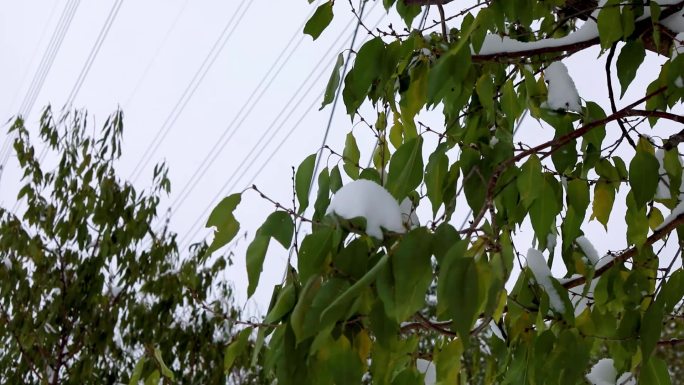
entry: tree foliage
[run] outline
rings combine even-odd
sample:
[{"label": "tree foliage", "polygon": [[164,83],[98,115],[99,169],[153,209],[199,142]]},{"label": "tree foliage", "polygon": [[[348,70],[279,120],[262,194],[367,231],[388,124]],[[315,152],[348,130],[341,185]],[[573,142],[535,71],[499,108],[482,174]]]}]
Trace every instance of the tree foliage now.
[{"label": "tree foliage", "polygon": [[[193,383],[220,383],[231,377],[235,382],[247,383],[259,377],[245,358],[228,360],[230,342],[237,339],[249,350],[253,344],[238,333],[240,311],[232,306],[232,288],[218,277],[228,261],[224,256],[206,259],[206,246],[201,247],[189,258],[179,259],[175,234],[169,233],[164,222],[156,223],[158,204],[171,187],[164,165],[156,166],[151,190],[142,192],[117,177],[114,166],[121,153],[123,115],[120,111],[109,117],[97,135],[91,135],[86,113],[74,112],[56,121],[48,107],[40,119],[40,136],[48,152],[37,156],[22,118],[16,119],[10,130],[15,137],[14,149],[23,173],[18,203],[14,209],[0,208],[0,382],[4,384],[36,384]],[[57,157],[55,166],[48,167],[45,155],[52,153]]]},{"label": "tree foliage", "polygon": [[[325,107],[339,85],[349,117],[364,123],[377,139],[373,152],[371,167],[359,166],[360,148],[351,130],[343,151],[331,153],[339,158],[348,180],[369,179],[383,185],[399,203],[406,198],[429,207],[433,217],[421,226],[398,233],[386,232],[382,240],[364,234],[364,220],[343,221],[328,212],[328,206],[343,183],[339,166],[329,164],[314,179],[318,188],[312,216],[306,217],[312,156],[299,167],[296,188],[300,210],[289,210],[279,203],[247,250],[250,295],[257,283],[270,237],[279,232],[294,255],[286,280],[276,288],[261,336],[270,336],[263,370],[283,384],[421,384],[426,376],[438,383],[581,384],[595,361],[609,357],[622,382],[671,383],[662,350],[682,348],[682,335],[663,341],[663,325],[680,317],[684,286],[680,245],[683,239],[682,166],[677,147],[684,135],[673,131],[684,119],[673,112],[683,99],[684,56],[675,53],[682,46],[681,21],[684,1],[643,1],[485,0],[467,8],[460,2],[432,0],[384,0],[384,7],[404,19],[406,31],[366,29],[372,35],[355,54],[353,65],[338,84],[339,60],[326,91]],[[607,65],[591,75],[607,87],[608,103],[571,99],[573,87],[548,66],[590,47],[598,47]],[[619,222],[626,224],[626,234],[610,232],[615,248],[599,259],[582,238],[590,221],[598,221],[608,232]],[[552,139],[519,143],[515,128],[525,114],[542,123]],[[316,39],[330,22],[333,0],[322,4],[304,30]],[[651,84],[627,94],[647,53],[665,59],[658,71],[638,74]],[[437,7],[442,20],[415,28],[424,7]],[[533,245],[518,240],[518,232],[528,225],[534,233]],[[554,277],[546,272],[559,257],[566,275]],[[292,244],[292,232],[304,223],[311,231]],[[214,213],[238,224],[231,211],[218,207]],[[458,205],[470,208],[469,218],[454,217]],[[620,96],[638,95],[621,101],[614,91],[614,75],[620,83]],[[438,127],[421,123],[428,115],[441,122]],[[225,230],[218,228],[216,237],[225,242]]]}]

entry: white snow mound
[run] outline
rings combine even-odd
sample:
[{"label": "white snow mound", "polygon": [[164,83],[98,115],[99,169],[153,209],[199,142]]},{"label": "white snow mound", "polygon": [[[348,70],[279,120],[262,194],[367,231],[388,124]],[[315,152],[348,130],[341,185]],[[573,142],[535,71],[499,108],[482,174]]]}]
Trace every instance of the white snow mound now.
[{"label": "white snow mound", "polygon": [[543,255],[538,249],[530,248],[527,254],[527,266],[529,267],[533,274],[537,283],[543,287],[549,298],[551,308],[559,313],[563,313],[565,310],[564,304],[560,296],[552,282],[552,277],[550,269],[547,265]]},{"label": "white snow mound", "polygon": [[436,384],[436,371],[435,364],[431,361],[420,358],[416,360],[416,367],[419,372],[424,374],[424,381],[425,385],[432,385]]},{"label": "white snow mound", "polygon": [[574,82],[570,76],[567,68],[562,62],[558,61],[550,64],[544,71],[544,75],[545,79],[548,84],[548,92],[547,101],[545,107],[555,110],[566,110],[570,111],[581,112],[580,98]]},{"label": "white snow mound", "polygon": [[367,180],[360,179],[349,183],[340,188],[333,197],[326,214],[334,213],[340,217],[347,219],[362,217],[366,218],[366,233],[375,238],[382,240],[383,236],[382,229],[398,233],[406,232],[402,220],[402,213],[399,204],[390,193],[377,183]]},{"label": "white snow mound", "polygon": [[617,375],[617,371],[614,366],[614,363],[612,359],[601,359],[593,366],[590,372],[586,375],[586,379],[593,385],[636,385],[636,380],[631,372],[626,372],[618,377]]},{"label": "white snow mound", "polygon": [[593,245],[589,239],[584,236],[579,236],[575,241],[580,247],[583,252],[592,265],[596,265],[600,258],[598,253]]},{"label": "white snow mound", "polygon": [[420,226],[420,221],[416,214],[415,208],[411,200],[407,197],[400,203],[400,209],[402,216],[402,221],[406,227],[412,229]]}]

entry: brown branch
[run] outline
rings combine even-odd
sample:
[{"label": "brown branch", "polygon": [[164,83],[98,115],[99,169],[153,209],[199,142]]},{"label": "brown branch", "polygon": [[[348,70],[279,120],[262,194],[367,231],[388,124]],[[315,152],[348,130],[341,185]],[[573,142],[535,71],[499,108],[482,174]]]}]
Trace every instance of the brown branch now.
[{"label": "brown branch", "polygon": [[[516,59],[549,53],[560,52],[575,53],[582,50],[600,43],[600,39],[597,35],[596,37],[583,41],[548,47],[542,47],[525,50],[507,51],[481,55],[472,55],[472,61],[495,61],[501,59]],[[651,18],[646,18],[636,22],[634,32],[628,39],[640,36],[653,28],[653,24]],[[684,1],[681,1],[662,10],[659,20],[662,20],[680,11],[684,6]]]},{"label": "brown branch", "polygon": [[573,140],[578,138],[584,135],[593,129],[620,118],[627,116],[629,111],[640,104],[657,95],[665,91],[668,87],[662,87],[650,93],[613,114],[604,118],[589,123],[571,132],[556,139],[548,141],[524,151],[513,157],[499,164],[492,174],[488,183],[485,201],[477,216],[474,219],[471,226],[467,231],[468,237],[475,229],[483,218],[489,207],[492,203],[497,182],[499,178],[508,167],[525,158],[540,151],[550,147],[559,148]]},{"label": "brown branch", "polygon": [[665,119],[673,121],[684,125],[684,116],[662,111],[652,111],[633,109],[628,111],[628,116],[656,117]]},{"label": "brown branch", "polygon": [[[678,226],[684,224],[684,214],[680,214],[676,218],[666,225],[653,232],[653,234],[647,238],[644,246],[649,246],[662,239]],[[618,263],[623,262],[637,255],[639,250],[635,246],[614,257],[595,271],[594,278],[598,278],[599,277],[614,265]],[[567,289],[575,287],[585,283],[587,279],[583,276],[582,276],[563,283],[562,286]]]},{"label": "brown branch", "polygon": [[666,340],[662,340],[657,342],[657,345],[660,346],[670,346],[670,347],[682,344],[684,344],[684,339],[679,339],[671,338],[673,339]]},{"label": "brown branch", "polygon": [[403,0],[406,5],[418,5],[422,6],[427,5],[443,5],[449,3],[454,0]]},{"label": "brown branch", "polygon": [[440,15],[441,27],[444,40],[448,43],[449,40],[448,35],[445,18],[445,12],[442,3],[438,3],[437,6]]}]

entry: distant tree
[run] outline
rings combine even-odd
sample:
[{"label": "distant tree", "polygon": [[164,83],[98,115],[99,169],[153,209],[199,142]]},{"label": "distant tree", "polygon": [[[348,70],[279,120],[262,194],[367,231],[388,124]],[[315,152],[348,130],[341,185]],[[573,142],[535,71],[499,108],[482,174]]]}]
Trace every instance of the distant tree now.
[{"label": "distant tree", "polygon": [[[26,205],[24,210],[0,208],[0,384],[90,384],[139,383],[218,384],[233,379],[233,383],[251,383],[260,379],[245,359],[238,360],[232,373],[224,371],[226,347],[244,328],[237,323],[241,312],[233,306],[231,287],[218,276],[228,261],[224,256],[206,259],[206,246],[200,245],[190,257],[180,259],[176,244],[176,235],[169,232],[165,223],[155,224],[161,195],[169,192],[170,185],[164,165],[155,167],[152,188],[142,193],[117,176],[114,167],[121,154],[123,115],[121,110],[112,115],[100,130],[88,128],[88,115],[76,111],[56,121],[48,107],[40,117],[40,138],[58,160],[48,168],[36,154],[23,119],[17,117],[9,132],[15,138],[13,146],[23,174],[18,200]],[[246,349],[251,343],[247,333],[240,334]]]}]

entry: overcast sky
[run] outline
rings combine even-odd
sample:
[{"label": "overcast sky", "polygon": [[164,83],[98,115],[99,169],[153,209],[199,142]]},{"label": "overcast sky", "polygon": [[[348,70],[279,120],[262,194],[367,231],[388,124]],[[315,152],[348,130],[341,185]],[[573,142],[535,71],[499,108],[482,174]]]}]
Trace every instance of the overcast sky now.
[{"label": "overcast sky", "polygon": [[[322,93],[336,55],[348,47],[354,25],[347,1],[335,3],[335,21],[316,42],[301,34],[301,27],[315,7],[304,0],[284,1],[155,0],[129,1],[81,1],[26,121],[34,133],[40,111],[49,103],[59,112],[74,89],[78,91],[72,107],[87,109],[97,127],[118,107],[123,108],[125,119],[125,148],[119,171],[123,178],[137,177],[136,168],[147,151],[150,160],[134,183],[141,188],[149,187],[154,163],[165,160],[170,168],[173,193],[163,204],[163,209],[172,206],[171,228],[180,234],[181,246],[201,239],[208,231],[196,232],[217,200],[229,193],[239,191],[254,181],[268,195],[284,203],[291,201],[291,168],[319,148],[331,108],[318,112]],[[27,94],[61,16],[72,1],[5,0],[0,3],[0,119],[4,123],[32,99]],[[603,60],[597,60],[598,50],[590,48],[566,60],[581,97],[607,105]],[[260,311],[265,311],[273,285],[279,282],[288,252],[272,244],[255,300]],[[236,216],[250,235],[274,208],[252,194],[245,195]],[[610,220],[615,241],[595,222],[590,223],[588,235],[601,253],[624,246],[624,218],[620,213]],[[18,163],[11,157],[0,182],[0,202],[6,207],[14,206],[18,183]],[[640,97],[644,86],[656,76],[662,59],[651,54],[639,72],[632,91],[625,96],[625,102]],[[246,287],[243,240],[227,276],[236,283],[239,303],[244,303]],[[343,140],[352,124],[339,103],[328,144],[341,151]],[[111,11],[119,9],[81,87],[76,83]],[[529,118],[521,127],[519,139],[537,142],[551,138],[554,132]],[[385,26],[391,19],[395,26],[402,25],[393,14],[385,19],[383,7],[372,2],[367,7],[367,24]],[[362,157],[367,159],[374,144],[368,131],[359,126],[354,132],[360,139]],[[522,230],[518,240],[523,244],[533,238],[529,227]],[[208,167],[198,168],[215,147],[219,149]],[[420,118],[438,125],[439,115]],[[3,125],[0,141],[5,141],[7,125]],[[357,48],[367,35],[361,30]],[[461,218],[467,211],[461,204]],[[198,170],[206,174],[196,179]],[[164,141],[152,142],[163,135]]]}]

